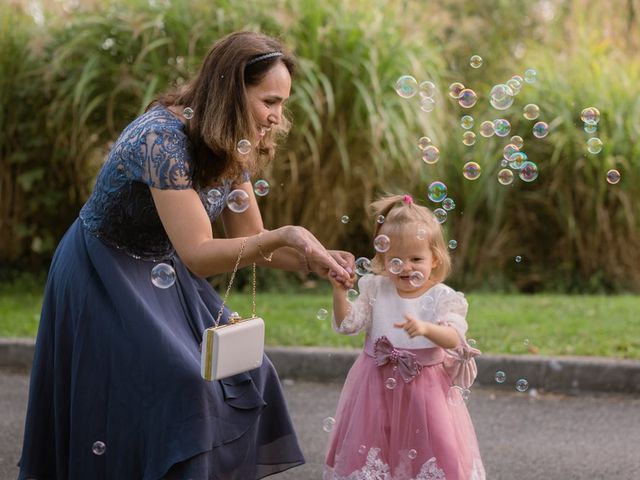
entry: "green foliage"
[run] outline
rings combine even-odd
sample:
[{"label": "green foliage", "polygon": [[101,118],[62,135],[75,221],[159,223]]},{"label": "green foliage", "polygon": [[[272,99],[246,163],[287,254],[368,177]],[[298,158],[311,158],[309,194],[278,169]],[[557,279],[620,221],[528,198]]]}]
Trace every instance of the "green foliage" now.
[{"label": "green foliage", "polygon": [[[461,288],[481,290],[599,292],[640,290],[639,160],[640,104],[633,87],[640,81],[640,63],[635,54],[640,42],[633,1],[618,10],[580,0],[558,2],[494,1],[491,6],[460,0],[435,2],[260,0],[251,2],[159,1],[126,0],[99,4],[69,13],[50,11],[44,26],[37,26],[16,7],[2,9],[0,42],[0,259],[3,263],[43,265],[89,193],[97,169],[118,132],[161,91],[190,77],[213,40],[236,29],[260,30],[283,38],[299,57],[300,66],[288,107],[295,124],[279,155],[265,173],[272,194],[259,199],[267,226],[297,223],[309,227],[330,247],[351,250],[358,256],[372,254],[367,204],[382,192],[409,192],[424,204],[426,185],[435,180],[444,180],[457,205],[444,225],[449,238],[458,240],[451,283]],[[539,165],[540,177],[530,185],[517,180],[508,188],[495,181],[505,139],[478,137],[473,148],[462,145],[459,117],[471,112],[477,124],[500,117],[510,119],[513,133],[524,137],[526,154]],[[538,82],[524,87],[511,108],[500,112],[488,106],[489,89],[531,66],[538,71]],[[440,88],[435,111],[420,112],[418,98],[402,99],[394,93],[394,82],[402,73],[433,81]],[[598,134],[606,146],[599,155],[587,154],[579,112],[591,104],[602,111]],[[531,122],[520,117],[522,106],[537,102],[552,131],[545,140],[531,136]],[[479,102],[472,110],[465,110],[446,94],[450,82],[459,81],[478,92]],[[441,149],[441,160],[433,166],[422,163],[416,140],[425,134]],[[470,159],[482,165],[482,176],[474,182],[462,178],[461,167]],[[610,167],[622,172],[620,185],[607,185],[604,176]],[[284,286],[297,277],[274,275],[266,283]],[[468,65],[470,55],[479,53],[485,61],[479,70]],[[345,214],[352,219],[345,225],[338,220]],[[524,258],[520,265],[512,261],[517,254]]]}]

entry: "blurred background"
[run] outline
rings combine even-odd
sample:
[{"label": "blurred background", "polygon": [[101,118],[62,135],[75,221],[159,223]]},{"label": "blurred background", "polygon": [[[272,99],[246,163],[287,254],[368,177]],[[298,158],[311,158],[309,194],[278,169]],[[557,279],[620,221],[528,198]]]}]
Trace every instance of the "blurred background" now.
[{"label": "blurred background", "polygon": [[[368,215],[367,204],[382,192],[411,193],[418,202],[434,209],[442,206],[426,198],[428,185],[441,180],[454,204],[443,224],[448,240],[456,240],[451,285],[469,291],[589,293],[637,293],[640,289],[640,82],[640,1],[591,2],[586,0],[492,0],[485,2],[442,0],[435,2],[366,0],[143,1],[5,0],[0,11],[0,281],[20,272],[46,273],[53,251],[91,191],[97,172],[117,134],[160,92],[192,76],[213,41],[238,29],[258,30],[282,38],[300,58],[300,68],[288,106],[293,130],[262,177],[270,183],[269,194],[258,198],[268,228],[296,222],[309,228],[329,247],[349,250],[358,256],[373,256],[371,234],[375,220]],[[523,139],[523,150],[539,171],[534,181],[522,181],[515,169],[513,182],[504,186],[498,180],[504,148],[515,134]],[[407,99],[396,92],[396,82],[403,75],[412,75],[418,84],[430,80],[437,88],[427,109],[420,93]],[[511,106],[498,110],[489,103],[491,87],[508,81],[520,75]],[[459,82],[476,93],[478,103],[467,109],[449,95],[449,84]],[[483,136],[480,123],[502,118],[508,120],[511,129],[507,136]],[[419,139],[425,135],[440,152],[437,163],[425,163]],[[580,112],[594,106],[601,113],[595,130],[584,123]],[[473,181],[462,175],[466,162],[477,162],[482,174]],[[272,286],[300,280],[265,270]],[[548,136],[534,137],[533,125],[541,120],[549,126]],[[540,107],[537,119],[524,118],[523,108],[530,103]],[[603,141],[601,151],[590,153],[587,142],[593,136]],[[473,116],[473,126],[467,130],[460,124],[462,115]],[[465,130],[476,134],[473,145],[462,143]],[[615,169],[621,174],[618,184],[606,173]],[[470,65],[473,54],[482,58]]]}]

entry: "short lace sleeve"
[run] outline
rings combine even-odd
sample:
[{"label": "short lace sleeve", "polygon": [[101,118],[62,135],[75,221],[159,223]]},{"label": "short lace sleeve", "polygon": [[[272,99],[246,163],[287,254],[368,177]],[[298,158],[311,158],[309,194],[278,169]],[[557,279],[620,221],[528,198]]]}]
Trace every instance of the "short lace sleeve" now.
[{"label": "short lace sleeve", "polygon": [[348,314],[344,319],[339,327],[338,327],[333,316],[333,324],[334,330],[341,334],[350,335],[354,335],[365,329],[369,329],[371,325],[372,315],[372,304],[374,303],[378,284],[376,275],[364,275],[358,282],[359,295],[352,305]]},{"label": "short lace sleeve", "polygon": [[174,125],[161,123],[159,124],[151,124],[140,134],[139,143],[138,159],[140,170],[140,180],[150,186],[160,189],[170,189],[179,190],[191,188],[192,184],[191,167],[188,140],[184,132]]},{"label": "short lace sleeve", "polygon": [[457,330],[461,338],[465,338],[465,336],[468,326],[466,319],[468,308],[468,304],[463,293],[453,290],[447,286],[437,300],[436,307],[437,320],[440,324],[452,326]]}]

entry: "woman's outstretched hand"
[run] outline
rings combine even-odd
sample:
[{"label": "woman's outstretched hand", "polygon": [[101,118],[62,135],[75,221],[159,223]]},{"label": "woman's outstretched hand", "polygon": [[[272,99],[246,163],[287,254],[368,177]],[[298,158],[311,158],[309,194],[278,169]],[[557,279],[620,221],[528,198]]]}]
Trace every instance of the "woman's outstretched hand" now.
[{"label": "woman's outstretched hand", "polygon": [[287,245],[297,250],[306,257],[310,270],[315,273],[324,278],[328,278],[329,275],[333,275],[337,280],[346,285],[354,282],[351,280],[354,269],[354,256],[347,252],[337,251],[328,251],[314,235],[303,227],[296,226],[281,227],[283,237]]}]

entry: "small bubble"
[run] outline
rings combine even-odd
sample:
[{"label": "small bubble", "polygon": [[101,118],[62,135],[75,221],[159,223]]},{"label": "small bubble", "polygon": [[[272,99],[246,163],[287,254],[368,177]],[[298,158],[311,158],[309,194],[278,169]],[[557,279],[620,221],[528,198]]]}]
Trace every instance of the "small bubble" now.
[{"label": "small bubble", "polygon": [[453,239],[448,242],[448,248],[452,250],[456,249],[458,245],[458,242],[455,240]]},{"label": "small bubble", "polygon": [[328,433],[332,431],[335,425],[335,419],[332,417],[327,417],[323,419],[322,423],[322,427],[324,431]]},{"label": "small bubble", "polygon": [[410,274],[410,279],[409,277],[410,284],[414,287],[419,287],[423,285],[426,279],[425,278],[423,274],[419,271],[415,271]]},{"label": "small bubble", "polygon": [[[514,179],[514,176],[513,171],[507,168],[502,168],[498,173],[498,180],[501,185],[505,185],[506,186],[512,184]],[[506,163],[506,159],[502,161]]]},{"label": "small bubble", "polygon": [[416,238],[420,240],[424,240],[425,237],[427,232],[426,231],[425,229],[421,228],[419,228],[416,235]]},{"label": "small bubble", "polygon": [[248,194],[244,190],[240,189],[236,189],[231,191],[227,197],[226,203],[229,210],[235,213],[241,213],[245,211],[249,208],[250,204],[250,198]]},{"label": "small bubble", "polygon": [[495,133],[494,127],[494,123],[492,121],[486,120],[481,123],[480,128],[480,135],[486,138],[493,136]]},{"label": "small bubble", "polygon": [[606,178],[608,183],[611,184],[618,184],[621,179],[621,175],[619,171],[615,169],[610,169],[607,173]]},{"label": "small bubble", "polygon": [[379,234],[374,240],[374,247],[377,252],[382,253],[383,253],[389,250],[391,241],[390,241],[389,237],[383,234]]},{"label": "small bubble", "polygon": [[597,154],[601,152],[603,148],[603,144],[602,140],[596,137],[593,137],[588,139],[587,144],[587,149],[589,153],[593,154]]},{"label": "small bubble", "polygon": [[352,303],[356,301],[359,295],[359,293],[357,290],[353,289],[349,289],[347,292],[347,300]]},{"label": "small bubble", "polygon": [[341,218],[341,223],[345,224],[349,223],[350,219],[348,215],[343,215]]},{"label": "small bubble", "polygon": [[447,401],[449,405],[456,406],[460,406],[464,404],[463,389],[458,386],[453,386],[448,389],[447,396]]},{"label": "small bubble", "polygon": [[447,186],[443,182],[439,181],[434,181],[428,186],[427,191],[427,195],[428,199],[435,203],[439,203],[443,201],[447,196]]},{"label": "small bubble", "polygon": [[410,459],[412,460],[416,458],[417,456],[417,451],[414,449],[410,449],[407,454],[409,458]]},{"label": "small bubble", "polygon": [[92,451],[94,454],[99,456],[102,455],[106,452],[106,446],[104,442],[100,441],[97,441],[93,443],[92,447]]},{"label": "small bubble", "polygon": [[254,184],[254,193],[258,196],[262,197],[267,195],[269,193],[270,189],[269,183],[265,180],[263,179],[259,179],[261,180],[257,180]]},{"label": "small bubble", "polygon": [[483,63],[483,60],[481,56],[477,55],[472,55],[470,58],[470,66],[475,69],[477,69],[481,67]]},{"label": "small bubble", "polygon": [[518,255],[519,256],[515,256],[515,262],[517,263],[521,263],[522,261],[522,257]]},{"label": "small bubble", "polygon": [[462,136],[462,141],[465,146],[471,146],[475,144],[476,140],[476,135],[474,132],[470,131],[465,131]]},{"label": "small bubble", "polygon": [[418,141],[418,148],[419,146],[420,150],[425,150],[430,144],[431,146],[431,140],[429,137],[423,136]]},{"label": "small bubble", "polygon": [[426,80],[428,81],[424,81],[419,84],[419,93],[421,97],[426,98],[431,98],[435,96],[436,92],[436,87],[434,83],[430,81]]},{"label": "small bubble", "polygon": [[153,267],[151,271],[151,280],[154,286],[158,288],[165,289],[169,288],[174,284],[176,279],[176,275],[175,271],[172,266],[165,263],[159,263]]},{"label": "small bubble", "polygon": [[194,114],[194,110],[190,107],[185,107],[183,110],[183,115],[185,119],[189,120],[193,118]]},{"label": "small bubble", "polygon": [[379,224],[383,224],[385,220],[385,219],[384,215],[378,215],[376,218],[377,223]]},{"label": "small bubble", "polygon": [[495,381],[500,384],[504,383],[506,380],[506,375],[504,371],[498,370],[495,374]]},{"label": "small bubble", "polygon": [[426,163],[431,165],[437,163],[440,157],[440,152],[438,148],[433,145],[428,145],[423,151],[422,156],[422,160]]},{"label": "small bubble", "polygon": [[581,113],[581,119],[585,124],[590,125],[598,125],[600,118],[600,114],[599,110],[595,107],[588,107],[583,109]]},{"label": "small bubble", "polygon": [[481,168],[479,164],[475,162],[467,162],[463,167],[463,175],[465,179],[471,180],[475,180],[479,178],[481,174]]},{"label": "small bubble", "polygon": [[523,115],[525,119],[530,120],[534,120],[538,118],[540,113],[540,108],[535,104],[527,104],[523,109]]},{"label": "small bubble", "polygon": [[527,380],[522,378],[517,380],[516,385],[516,389],[520,392],[524,392],[529,388],[529,384]]},{"label": "small bubble", "polygon": [[472,108],[477,102],[478,98],[476,92],[470,89],[466,88],[459,92],[458,101],[459,105],[464,108]]},{"label": "small bubble", "polygon": [[448,197],[442,201],[442,206],[445,210],[450,211],[454,210],[456,206],[455,202],[452,198]]},{"label": "small bubble", "polygon": [[533,127],[533,131],[532,129],[533,135],[537,138],[543,138],[547,136],[549,132],[549,127],[547,123],[543,122],[537,122]]},{"label": "small bubble", "polygon": [[387,389],[392,390],[396,388],[397,384],[396,378],[390,377],[385,380],[384,384]]},{"label": "small bubble", "polygon": [[371,260],[365,257],[359,257],[355,262],[355,266],[356,272],[359,276],[363,276],[367,274],[372,272],[372,267]]},{"label": "small bubble", "polygon": [[207,192],[207,200],[209,204],[213,204],[217,202],[222,198],[223,194],[220,189],[216,188],[213,188]]},{"label": "small bubble", "polygon": [[423,111],[428,113],[434,110],[435,106],[435,101],[433,98],[429,97],[425,97],[421,99],[420,105],[420,109]]},{"label": "small bubble", "polygon": [[316,314],[316,318],[319,320],[325,320],[328,316],[328,310],[324,308],[320,308],[317,312]]},{"label": "small bubble", "polygon": [[419,87],[417,80],[413,76],[409,75],[403,75],[396,81],[395,88],[397,94],[403,98],[410,98],[414,96],[417,92]]},{"label": "small bubble", "polygon": [[465,88],[463,84],[459,82],[453,82],[449,87],[449,95],[451,98],[458,99],[460,95],[460,94]]},{"label": "small bubble", "polygon": [[358,452],[359,454],[363,454],[365,453],[367,449],[365,445],[360,445],[359,450],[358,448]]},{"label": "small bubble", "polygon": [[461,119],[460,124],[463,129],[468,130],[472,128],[474,124],[474,120],[472,116],[470,115],[464,115]]},{"label": "small bubble", "polygon": [[511,130],[511,126],[509,121],[505,119],[497,119],[493,121],[494,131],[495,135],[501,137],[505,137],[509,134]]},{"label": "small bubble", "polygon": [[524,73],[524,79],[526,83],[532,84],[536,82],[537,78],[537,71],[534,69],[527,69]]},{"label": "small bubble", "polygon": [[248,154],[251,150],[252,146],[249,140],[245,139],[242,139],[237,142],[237,147],[236,145],[237,150],[240,154],[244,155]]},{"label": "small bubble", "polygon": [[526,182],[531,182],[538,178],[538,169],[537,165],[533,162],[527,160],[527,161],[523,162],[520,169],[518,173],[520,179]]},{"label": "small bubble", "polygon": [[518,135],[511,136],[510,143],[514,145],[519,149],[523,149],[522,148],[524,144],[524,141],[522,137]]},{"label": "small bubble", "polygon": [[438,208],[433,211],[433,214],[436,219],[440,224],[444,223],[447,219],[448,216],[447,211],[442,208]]},{"label": "small bubble", "polygon": [[398,258],[392,258],[388,263],[388,267],[387,267],[390,272],[394,274],[399,274],[402,270],[404,268],[404,264],[402,260]]}]

